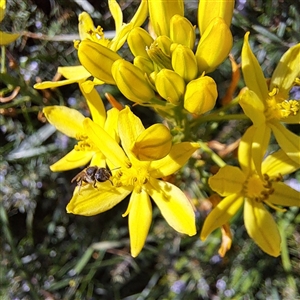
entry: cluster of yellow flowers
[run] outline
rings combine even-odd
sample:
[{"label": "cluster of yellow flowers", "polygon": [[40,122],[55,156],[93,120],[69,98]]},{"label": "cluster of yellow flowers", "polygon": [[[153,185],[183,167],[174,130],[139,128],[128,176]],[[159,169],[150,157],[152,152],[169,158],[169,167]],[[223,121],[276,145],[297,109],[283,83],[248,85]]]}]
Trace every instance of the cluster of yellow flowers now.
[{"label": "cluster of yellow flowers", "polygon": [[[151,197],[168,223],[177,231],[191,236],[196,234],[195,211],[189,199],[179,188],[163,179],[180,169],[201,145],[201,141],[182,141],[170,128],[180,128],[182,133],[191,127],[191,122],[195,116],[199,119],[214,108],[218,95],[217,86],[213,78],[207,75],[213,71],[227,58],[232,47],[233,39],[229,28],[233,13],[234,1],[201,0],[198,9],[198,28],[201,38],[196,40],[196,28],[184,15],[184,0],[142,0],[137,12],[129,23],[124,23],[121,9],[115,0],[108,0],[110,10],[115,21],[116,35],[112,40],[107,40],[101,27],[95,27],[89,15],[84,11],[79,17],[79,30],[81,41],[75,41],[81,66],[61,67],[57,70],[67,79],[56,82],[44,82],[34,85],[38,90],[77,82],[89,106],[92,120],[74,109],[62,106],[47,106],[43,111],[49,122],[66,135],[79,141],[74,149],[50,167],[54,172],[90,165],[74,178],[78,184],[67,207],[67,212],[89,216],[98,214],[111,208],[131,194],[127,211],[122,216],[128,216],[131,252],[132,256],[137,256],[144,246],[152,218]],[[282,57],[270,81],[266,80],[260,66],[249,45],[249,33],[246,33],[242,50],[241,65],[246,87],[240,92],[238,100],[245,114],[253,123],[241,138],[238,153],[239,167],[221,164],[219,171],[208,179],[210,188],[224,198],[217,203],[205,220],[201,233],[203,241],[215,229],[221,227],[230,241],[219,250],[224,255],[231,245],[231,236],[227,224],[243,204],[245,226],[249,235],[263,251],[273,256],[279,256],[281,240],[278,228],[268,208],[283,211],[279,206],[300,206],[300,193],[282,182],[284,176],[300,168],[300,138],[285,127],[281,122],[299,124],[299,100],[289,99],[289,92],[294,85],[299,85],[300,65],[300,44],[291,47]],[[161,115],[169,125],[156,124],[145,129],[140,119],[134,115],[128,106],[124,108],[116,102],[107,112],[94,85],[115,84],[125,97],[136,104],[151,108]],[[126,61],[116,52],[127,42],[134,57],[133,62]],[[271,153],[267,152],[272,131],[281,150]],[[141,27],[149,16],[148,31]]]}]

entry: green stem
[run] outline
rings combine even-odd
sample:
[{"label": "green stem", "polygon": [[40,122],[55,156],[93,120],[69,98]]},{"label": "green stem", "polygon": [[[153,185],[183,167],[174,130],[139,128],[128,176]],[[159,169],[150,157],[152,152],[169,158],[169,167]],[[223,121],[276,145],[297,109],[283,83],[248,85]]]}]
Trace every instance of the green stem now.
[{"label": "green stem", "polygon": [[5,46],[1,46],[1,74],[2,74],[6,73],[5,60]]},{"label": "green stem", "polygon": [[282,220],[279,225],[279,228],[281,236],[281,256],[282,264],[283,268],[287,274],[287,282],[291,290],[294,294],[296,297],[297,286],[294,278],[292,274],[291,275],[292,269],[292,264],[289,255],[288,247],[287,242],[286,232],[288,225],[288,221],[284,220]]},{"label": "green stem", "polygon": [[3,233],[10,247],[13,259],[14,264],[16,265],[20,272],[23,279],[27,281],[27,285],[29,286],[32,299],[37,300],[41,299],[40,298],[36,292],[34,287],[29,279],[28,275],[23,268],[23,266],[21,260],[18,255],[17,249],[16,249],[12,235],[9,227],[9,223],[7,213],[3,205],[3,202],[0,201],[0,220],[2,224],[2,227]]},{"label": "green stem", "polygon": [[226,163],[213,151],[203,142],[201,141],[199,141],[200,147],[201,145],[200,149],[205,152],[209,154],[212,160],[220,167],[222,167],[226,165]]}]

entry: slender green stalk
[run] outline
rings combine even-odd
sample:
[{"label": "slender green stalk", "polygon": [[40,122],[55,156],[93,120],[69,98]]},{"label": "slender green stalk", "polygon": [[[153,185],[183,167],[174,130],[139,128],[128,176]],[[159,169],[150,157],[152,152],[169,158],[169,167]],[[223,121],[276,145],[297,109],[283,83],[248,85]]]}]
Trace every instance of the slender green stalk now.
[{"label": "slender green stalk", "polygon": [[5,60],[5,46],[1,46],[1,74],[2,74],[6,73]]},{"label": "slender green stalk", "polygon": [[288,247],[287,243],[286,230],[288,225],[288,221],[284,220],[282,220],[279,224],[279,228],[281,236],[281,256],[282,264],[283,268],[287,274],[287,282],[291,290],[294,294],[296,297],[297,286],[294,278],[292,274],[291,273],[293,267],[289,256]]},{"label": "slender green stalk", "polygon": [[226,165],[226,163],[213,151],[203,142],[201,141],[199,141],[199,143],[201,147],[200,149],[205,152],[209,154],[212,160],[220,167],[222,167]]}]

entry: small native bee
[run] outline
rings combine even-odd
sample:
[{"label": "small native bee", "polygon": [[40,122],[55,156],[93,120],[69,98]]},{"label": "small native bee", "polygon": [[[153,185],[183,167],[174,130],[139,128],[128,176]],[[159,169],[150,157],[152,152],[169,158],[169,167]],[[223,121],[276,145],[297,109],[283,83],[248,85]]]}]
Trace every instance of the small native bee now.
[{"label": "small native bee", "polygon": [[96,166],[89,166],[76,175],[71,181],[71,183],[75,181],[79,187],[79,193],[83,182],[90,184],[92,184],[95,189],[96,187],[97,182],[104,182],[108,180],[112,183],[113,182],[109,179],[112,175],[111,171],[109,169],[105,168],[100,168]]}]

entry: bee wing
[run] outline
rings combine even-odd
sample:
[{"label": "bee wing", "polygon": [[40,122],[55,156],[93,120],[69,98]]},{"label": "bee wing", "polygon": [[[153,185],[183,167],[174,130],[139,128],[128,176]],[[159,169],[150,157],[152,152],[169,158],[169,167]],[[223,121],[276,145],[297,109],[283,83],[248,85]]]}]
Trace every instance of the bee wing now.
[{"label": "bee wing", "polygon": [[85,171],[84,169],[83,171],[79,172],[71,181],[72,184],[75,180],[77,183],[81,180],[82,180],[83,175],[84,177]]}]

